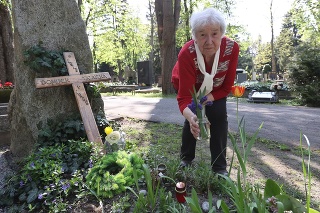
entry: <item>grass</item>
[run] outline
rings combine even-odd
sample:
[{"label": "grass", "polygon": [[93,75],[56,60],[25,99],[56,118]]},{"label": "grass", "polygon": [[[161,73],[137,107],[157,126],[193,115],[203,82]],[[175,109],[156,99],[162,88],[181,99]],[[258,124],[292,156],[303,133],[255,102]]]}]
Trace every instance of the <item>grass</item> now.
[{"label": "grass", "polygon": [[[174,124],[148,122],[135,119],[125,118],[122,123],[123,130],[127,133],[127,140],[129,143],[129,147],[134,147],[145,155],[148,164],[151,168],[155,168],[159,163],[165,163],[168,169],[165,175],[188,183],[188,185],[193,187],[202,198],[206,200],[208,190],[212,191],[217,196],[223,192],[219,187],[218,180],[214,177],[208,166],[210,165],[210,154],[208,150],[208,144],[204,144],[197,146],[195,162],[193,167],[182,172],[178,170],[182,127]],[[262,186],[268,177],[272,177],[281,184],[283,189],[289,194],[299,199],[304,200],[304,184],[301,175],[302,171],[301,164],[297,162],[293,162],[292,158],[295,159],[301,159],[301,152],[296,148],[292,148],[278,142],[266,139],[258,138],[253,148],[255,149],[248,159],[247,165],[248,173],[248,182]],[[265,163],[258,152],[262,150],[270,156],[272,161]],[[234,161],[233,166],[233,172],[231,175],[232,179],[236,180],[236,170],[240,167],[239,162]],[[317,195],[317,199],[313,198],[311,204],[313,208],[320,209],[320,204]],[[231,158],[232,146],[229,140],[227,152],[229,162]],[[314,178],[319,175],[320,171],[314,168]],[[316,159],[320,156],[316,153],[312,153],[312,159]],[[282,170],[287,178],[283,179],[281,172]],[[293,167],[298,163],[299,167]],[[303,150],[305,154],[308,150]],[[284,167],[288,171],[283,171]],[[234,132],[232,135],[237,136]],[[319,179],[315,178],[318,183]],[[247,139],[250,140],[250,135]],[[191,190],[188,194],[191,195]],[[293,165],[290,164],[292,161]]]}]

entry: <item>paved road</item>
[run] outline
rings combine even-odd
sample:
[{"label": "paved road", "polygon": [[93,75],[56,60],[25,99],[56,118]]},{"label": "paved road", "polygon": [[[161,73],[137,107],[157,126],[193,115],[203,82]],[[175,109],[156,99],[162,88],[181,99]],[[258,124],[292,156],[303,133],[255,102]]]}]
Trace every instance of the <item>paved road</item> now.
[{"label": "paved road", "polygon": [[[245,128],[247,133],[252,134],[256,131],[263,121],[263,126],[257,137],[265,138],[280,142],[292,146],[299,145],[300,141],[300,131],[308,137],[311,145],[312,149],[320,150],[320,108],[312,108],[296,106],[286,106],[270,104],[239,103],[239,119],[244,115],[245,123]],[[184,121],[184,117],[180,113],[178,109],[177,103],[175,98],[145,98],[130,96],[109,96],[103,98],[105,105],[104,107],[107,117],[122,116],[136,118],[158,122],[164,122],[178,124],[182,125]],[[227,102],[228,111],[229,129],[232,131],[237,131],[236,102]]]}]

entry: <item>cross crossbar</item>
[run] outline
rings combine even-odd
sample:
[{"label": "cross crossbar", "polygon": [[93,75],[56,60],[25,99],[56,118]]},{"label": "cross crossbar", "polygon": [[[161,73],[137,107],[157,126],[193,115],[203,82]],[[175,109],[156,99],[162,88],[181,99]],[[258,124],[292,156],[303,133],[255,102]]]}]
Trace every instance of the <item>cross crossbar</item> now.
[{"label": "cross crossbar", "polygon": [[[68,70],[69,76],[63,76],[47,78],[36,78],[35,80],[36,88],[45,88],[72,85],[75,96],[77,103],[84,125],[87,136],[89,141],[98,143],[103,144],[90,104],[83,83],[112,80],[108,72],[99,73],[85,74],[80,75],[77,63],[73,52],[64,52],[63,54]],[[103,151],[105,152],[105,148]]]}]

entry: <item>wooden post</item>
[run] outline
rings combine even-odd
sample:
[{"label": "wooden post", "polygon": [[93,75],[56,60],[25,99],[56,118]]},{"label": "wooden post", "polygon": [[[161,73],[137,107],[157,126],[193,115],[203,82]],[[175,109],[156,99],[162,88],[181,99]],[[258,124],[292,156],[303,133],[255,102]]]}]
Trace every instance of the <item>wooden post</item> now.
[{"label": "wooden post", "polygon": [[[63,54],[68,70],[69,76],[63,76],[47,78],[36,78],[35,80],[36,88],[45,88],[61,86],[72,85],[78,106],[84,125],[87,136],[89,141],[98,143],[103,145],[99,131],[87,96],[83,83],[105,81],[112,79],[108,72],[87,74],[80,75],[78,67],[74,54],[71,52],[64,52]],[[105,148],[103,151],[105,152]]]}]

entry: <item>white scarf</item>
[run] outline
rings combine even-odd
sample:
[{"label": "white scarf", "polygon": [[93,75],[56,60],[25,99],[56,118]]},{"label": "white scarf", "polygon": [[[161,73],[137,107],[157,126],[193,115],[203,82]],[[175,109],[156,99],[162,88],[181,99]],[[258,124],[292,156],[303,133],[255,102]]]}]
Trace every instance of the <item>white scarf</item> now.
[{"label": "white scarf", "polygon": [[215,54],[215,56],[211,72],[211,74],[210,74],[206,72],[204,58],[202,54],[199,49],[199,48],[195,41],[194,43],[196,51],[197,59],[198,66],[201,72],[204,76],[204,79],[202,84],[200,88],[197,93],[198,96],[199,94],[199,92],[204,90],[205,89],[206,89],[205,94],[206,95],[212,91],[213,87],[213,79],[217,71],[218,64],[219,60],[220,50],[220,46],[219,48]]}]

